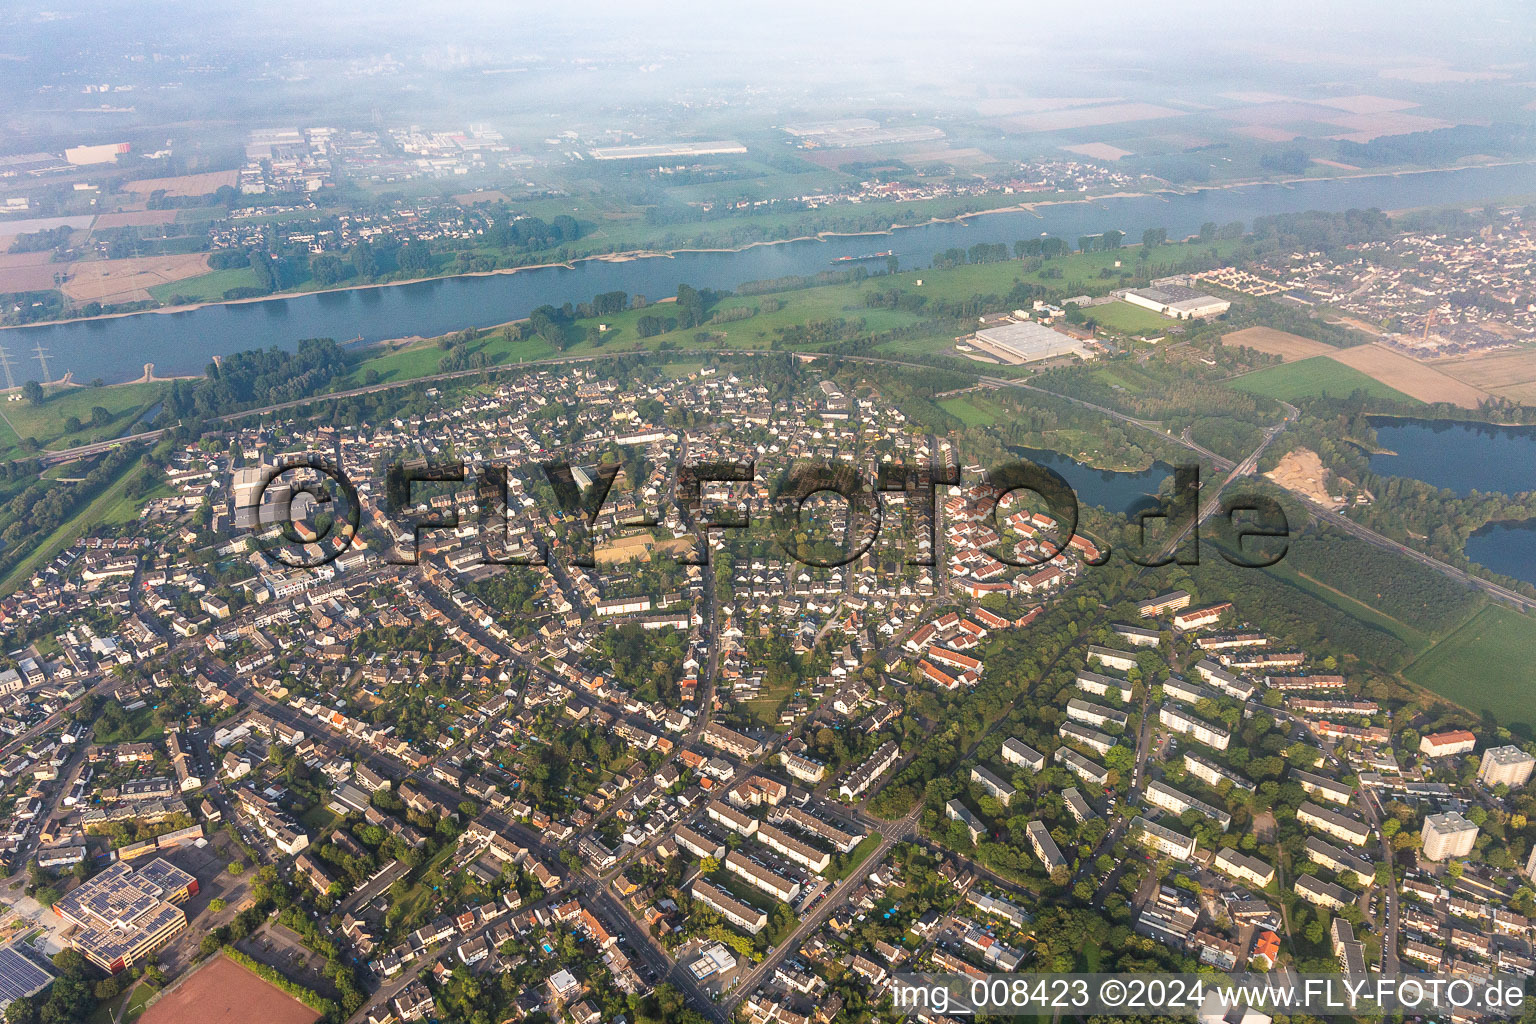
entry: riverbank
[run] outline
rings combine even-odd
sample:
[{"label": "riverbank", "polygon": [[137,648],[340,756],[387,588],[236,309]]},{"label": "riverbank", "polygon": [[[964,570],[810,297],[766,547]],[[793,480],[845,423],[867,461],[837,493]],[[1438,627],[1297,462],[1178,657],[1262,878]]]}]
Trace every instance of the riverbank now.
[{"label": "riverbank", "polygon": [[[682,246],[666,249],[643,248],[591,253],[575,257],[483,271],[449,272],[394,280],[327,287],[301,288],[232,300],[222,299],[103,314],[93,317],[67,317],[26,324],[0,325],[0,331],[15,331],[61,325],[102,322],[145,315],[185,314],[212,307],[250,305],[316,295],[331,295],[387,289],[431,282],[505,276],[540,270],[573,270],[585,263],[621,264],[650,259],[674,259],[686,255],[742,253],[758,248],[836,239],[880,236],[893,237],[900,231],[951,224],[966,225],[977,218],[1008,214],[1023,214],[1040,217],[1039,211],[1059,207],[1098,207],[1107,202],[1148,199],[1166,203],[1180,197],[1267,187],[1293,188],[1298,185],[1379,178],[1386,179],[1528,165],[1536,161],[1494,161],[1457,167],[1412,169],[1271,180],[1257,179],[1189,187],[1171,186],[1146,190],[1120,191],[1070,198],[1029,199],[907,223],[890,223],[886,228],[863,231],[828,230],[773,239],[761,239],[738,246]],[[1416,204],[1398,211],[1435,208]]]}]

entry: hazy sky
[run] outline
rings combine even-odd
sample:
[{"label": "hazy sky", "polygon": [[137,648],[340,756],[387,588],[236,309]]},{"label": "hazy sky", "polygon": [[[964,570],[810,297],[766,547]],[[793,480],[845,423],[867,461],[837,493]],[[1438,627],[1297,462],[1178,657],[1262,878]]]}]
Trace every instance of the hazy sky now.
[{"label": "hazy sky", "polygon": [[[77,93],[84,82],[138,80],[138,125],[218,120],[218,107],[232,124],[259,118],[349,117],[378,108],[401,117],[564,117],[665,103],[675,111],[776,104],[798,116],[836,108],[965,112],[977,98],[1120,97],[1199,106],[1205,98],[1242,91],[1310,95],[1339,90],[1377,92],[1421,101],[1436,89],[1470,119],[1518,111],[1535,96],[1536,23],[1527,0],[1498,0],[1453,4],[1438,0],[1327,0],[1050,3],[905,2],[836,5],[804,0],[738,6],[697,0],[657,3],[574,0],[565,4],[276,1],[236,5],[195,0],[102,0],[87,7],[11,2],[0,11],[0,128],[27,134],[78,129],[55,96]],[[1494,75],[1490,94],[1423,68]],[[157,79],[177,82],[181,93],[145,91]]]}]

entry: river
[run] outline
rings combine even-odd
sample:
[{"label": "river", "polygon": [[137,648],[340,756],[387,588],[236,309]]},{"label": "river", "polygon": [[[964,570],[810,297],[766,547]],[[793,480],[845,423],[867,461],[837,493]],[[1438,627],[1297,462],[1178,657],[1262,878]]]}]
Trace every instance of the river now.
[{"label": "river", "polygon": [[8,348],[19,380],[34,376],[33,349],[43,345],[54,378],[69,370],[77,381],[137,379],[147,361],[165,376],[201,373],[213,356],[254,348],[291,347],[307,336],[371,342],[410,336],[431,337],[471,325],[486,326],[523,317],[539,305],[586,301],[598,293],[617,290],[654,299],[673,295],[679,283],[728,290],[750,281],[820,272],[835,258],[893,248],[906,269],[927,267],[934,252],[983,242],[1008,242],[1049,233],[1075,244],[1077,236],[1115,229],[1134,239],[1146,228],[1165,227],[1174,238],[1196,233],[1203,222],[1226,223],[1276,213],[1375,207],[1389,210],[1455,202],[1473,205],[1534,190],[1529,165],[1506,165],[1388,176],[1322,179],[1286,185],[1260,185],[1046,206],[1033,213],[1018,211],[899,230],[888,236],[844,237],[617,262],[589,260],[576,265],[289,297],[242,304],[220,304],[174,313],[156,313],[0,330],[0,343]]}]

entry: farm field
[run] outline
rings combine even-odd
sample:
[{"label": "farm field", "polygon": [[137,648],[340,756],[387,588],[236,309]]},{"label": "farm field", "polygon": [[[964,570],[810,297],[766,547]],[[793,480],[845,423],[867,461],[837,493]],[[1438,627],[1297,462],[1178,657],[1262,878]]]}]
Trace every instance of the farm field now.
[{"label": "farm field", "polygon": [[1280,356],[1283,362],[1288,363],[1319,356],[1330,355],[1340,350],[1315,340],[1268,327],[1256,326],[1223,335],[1222,345],[1245,347],[1266,354]]},{"label": "farm field", "polygon": [[68,298],[77,303],[99,302],[112,303],[146,300],[151,297],[149,289],[155,286],[201,275],[208,271],[208,256],[200,254],[140,257],[111,260],[82,261],[69,264],[67,279],[60,288]]},{"label": "farm field", "polygon": [[1323,396],[1345,397],[1356,391],[1364,391],[1371,396],[1400,401],[1413,401],[1412,397],[1328,356],[1315,356],[1300,361],[1267,368],[1243,375],[1229,382],[1229,386],[1254,394],[1281,400]]},{"label": "farm field", "polygon": [[124,183],[123,188],[137,195],[149,196],[158,191],[163,192],[169,197],[181,198],[208,195],[225,186],[234,187],[239,183],[238,171],[226,170],[190,174],[171,177],[144,179]]},{"label": "farm field", "polygon": [[1411,681],[1475,712],[1489,711],[1504,725],[1536,725],[1527,684],[1530,663],[1536,658],[1536,619],[1502,606],[1490,604],[1410,664],[1404,673]]},{"label": "farm field", "polygon": [[1434,368],[1469,385],[1501,397],[1526,404],[1536,403],[1536,347],[1455,357],[1431,363]]},{"label": "farm field", "polygon": [[1440,370],[1376,344],[1371,344],[1338,351],[1328,357],[1369,375],[1389,387],[1424,402],[1449,402],[1465,408],[1475,408],[1490,396],[1488,392],[1451,377]]},{"label": "farm field", "polygon": [[0,293],[50,290],[56,287],[55,277],[67,272],[68,267],[64,264],[52,264],[52,251],[25,253],[0,253]]}]

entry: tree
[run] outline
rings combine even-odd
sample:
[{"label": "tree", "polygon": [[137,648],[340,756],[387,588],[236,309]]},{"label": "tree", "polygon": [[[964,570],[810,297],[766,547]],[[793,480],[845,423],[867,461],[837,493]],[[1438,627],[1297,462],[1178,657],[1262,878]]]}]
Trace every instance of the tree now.
[{"label": "tree", "polygon": [[244,862],[236,860],[229,863],[227,870],[231,876],[237,877],[243,874],[245,870]]},{"label": "tree", "polygon": [[34,380],[29,380],[23,384],[21,391],[23,398],[31,404],[37,406],[42,404],[45,396],[41,384]]},{"label": "tree", "polygon": [[431,256],[430,251],[426,243],[419,239],[413,239],[403,246],[398,257],[398,264],[402,270],[415,273],[428,270],[431,265]]}]

